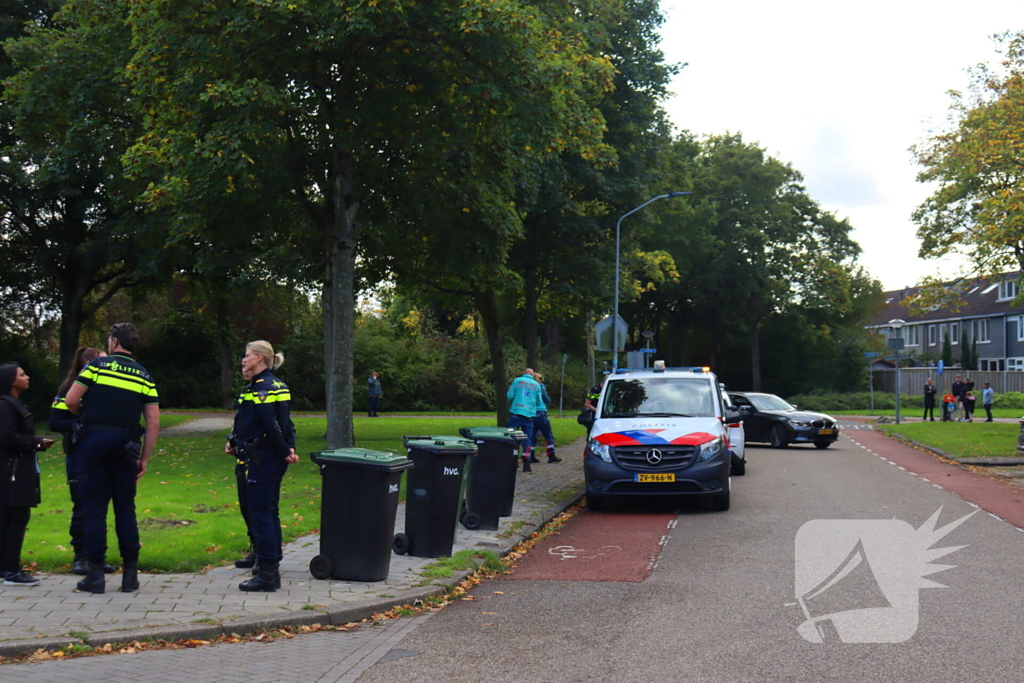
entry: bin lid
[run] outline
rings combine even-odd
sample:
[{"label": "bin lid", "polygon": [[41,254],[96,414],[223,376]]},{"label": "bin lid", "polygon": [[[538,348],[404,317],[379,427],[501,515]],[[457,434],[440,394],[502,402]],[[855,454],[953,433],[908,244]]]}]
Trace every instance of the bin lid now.
[{"label": "bin lid", "polygon": [[464,427],[459,430],[461,435],[469,439],[498,440],[506,442],[512,442],[526,440],[526,434],[523,432],[514,428],[490,426],[478,426],[476,427]]},{"label": "bin lid", "polygon": [[405,448],[416,448],[434,451],[457,452],[475,452],[477,448],[474,442],[458,436],[436,435],[430,435],[426,436],[405,436]]},{"label": "bin lid", "polygon": [[406,456],[391,452],[359,448],[343,448],[331,450],[312,452],[310,458],[317,462],[353,463],[367,465],[381,465],[390,466],[399,465],[408,461]]}]

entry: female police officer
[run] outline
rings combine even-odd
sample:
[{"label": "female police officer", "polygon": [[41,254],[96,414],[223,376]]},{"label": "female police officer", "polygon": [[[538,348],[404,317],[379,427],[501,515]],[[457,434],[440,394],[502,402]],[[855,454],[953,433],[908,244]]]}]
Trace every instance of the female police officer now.
[{"label": "female police officer", "polygon": [[295,430],[289,415],[290,394],[286,385],[270,372],[284,362],[283,354],[275,354],[267,341],[255,341],[248,344],[242,362],[243,374],[251,379],[241,394],[234,423],[233,436],[224,450],[246,462],[246,489],[249,518],[256,554],[255,577],[238,585],[241,590],[273,592],[280,586],[279,565],[283,555],[279,508],[280,487],[288,464],[299,461],[295,451]]}]

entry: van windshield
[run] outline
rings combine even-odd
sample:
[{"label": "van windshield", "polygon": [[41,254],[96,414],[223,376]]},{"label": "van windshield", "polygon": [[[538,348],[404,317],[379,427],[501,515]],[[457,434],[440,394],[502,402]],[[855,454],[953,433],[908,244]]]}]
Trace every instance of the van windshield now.
[{"label": "van windshield", "polygon": [[658,377],[654,378],[613,380],[609,384],[601,410],[601,418],[686,416],[691,417],[715,417],[714,394],[712,383],[703,378]]}]

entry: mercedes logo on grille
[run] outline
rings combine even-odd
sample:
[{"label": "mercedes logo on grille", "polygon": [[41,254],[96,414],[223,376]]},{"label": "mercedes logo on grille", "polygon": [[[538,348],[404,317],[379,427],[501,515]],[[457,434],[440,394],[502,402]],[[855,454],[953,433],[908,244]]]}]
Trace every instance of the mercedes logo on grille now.
[{"label": "mercedes logo on grille", "polygon": [[653,465],[659,464],[663,459],[663,455],[661,451],[657,449],[651,448],[646,454],[646,458],[647,462]]}]

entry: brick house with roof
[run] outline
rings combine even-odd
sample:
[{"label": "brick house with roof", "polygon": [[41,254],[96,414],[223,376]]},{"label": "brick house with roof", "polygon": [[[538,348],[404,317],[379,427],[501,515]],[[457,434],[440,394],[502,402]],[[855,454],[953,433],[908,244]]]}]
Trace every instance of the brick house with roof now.
[{"label": "brick house with roof", "polygon": [[888,323],[894,319],[902,319],[906,323],[902,329],[904,349],[900,354],[913,359],[920,365],[925,357],[936,361],[942,354],[944,338],[948,333],[955,360],[962,357],[962,337],[966,330],[969,344],[976,341],[979,372],[1024,372],[1024,305],[1012,303],[1018,293],[1017,273],[1004,273],[990,279],[976,280],[964,285],[961,297],[963,304],[956,310],[944,307],[914,315],[902,302],[906,297],[916,294],[921,288],[908,288],[884,293],[885,303],[871,318],[866,327],[890,338],[896,335]]}]

